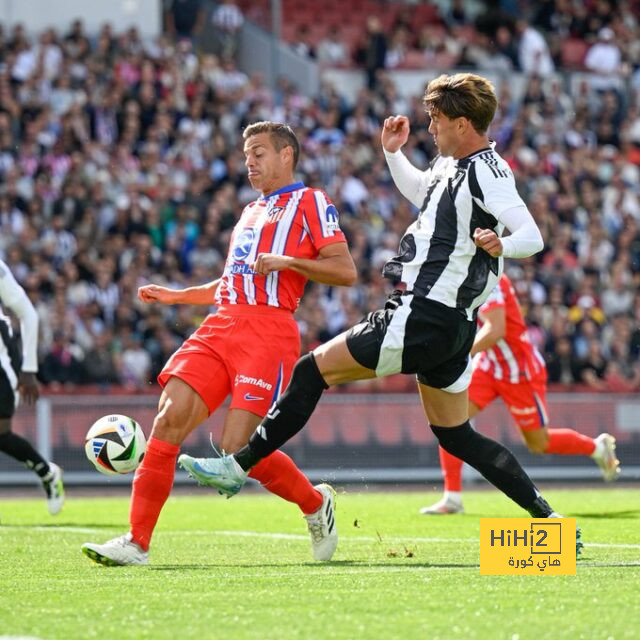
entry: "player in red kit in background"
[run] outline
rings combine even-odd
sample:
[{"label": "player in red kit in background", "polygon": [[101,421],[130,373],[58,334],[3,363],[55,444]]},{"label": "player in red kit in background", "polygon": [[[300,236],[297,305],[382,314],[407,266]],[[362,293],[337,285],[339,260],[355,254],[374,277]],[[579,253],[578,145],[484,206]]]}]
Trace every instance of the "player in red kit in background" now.
[{"label": "player in red kit in background", "polygon": [[[547,376],[544,359],[529,340],[524,319],[513,287],[507,275],[503,274],[490,296],[479,310],[480,326],[470,354],[474,357],[474,369],[469,390],[469,412],[471,418],[481,411],[498,397],[502,398],[519,428],[530,452],[542,454],[583,455],[592,457],[600,468],[606,481],[614,481],[619,473],[619,463],[615,455],[615,439],[605,432],[595,439],[566,428],[548,428],[548,415],[546,399]],[[461,496],[461,473],[463,461],[439,447],[440,460],[444,478],[445,490],[442,499],[433,505],[420,509],[423,515],[438,515],[464,512]]]},{"label": "player in red kit in background", "polygon": [[[324,193],[293,180],[300,149],[296,136],[288,125],[263,121],[246,127],[243,135],[249,182],[263,195],[245,207],[231,237],[229,251],[222,278],[204,285],[177,291],[151,284],[139,289],[139,298],[146,302],[201,304],[218,304],[218,308],[170,358],[158,378],[163,390],[144,460],[135,475],[130,510],[130,532],[103,544],[85,543],[81,549],[91,560],[108,565],[147,564],[151,537],[162,508],[171,491],[179,449],[186,436],[218,408],[229,394],[232,400],[224,423],[221,448],[232,453],[244,445],[286,386],[299,355],[300,339],[294,314],[308,279],[331,285],[352,285],[358,275],[338,222],[338,213]],[[287,455],[277,450],[252,470],[251,476],[273,493],[298,505],[306,516],[315,560],[330,560],[338,542],[334,514],[334,491],[327,485],[313,486]]]}]

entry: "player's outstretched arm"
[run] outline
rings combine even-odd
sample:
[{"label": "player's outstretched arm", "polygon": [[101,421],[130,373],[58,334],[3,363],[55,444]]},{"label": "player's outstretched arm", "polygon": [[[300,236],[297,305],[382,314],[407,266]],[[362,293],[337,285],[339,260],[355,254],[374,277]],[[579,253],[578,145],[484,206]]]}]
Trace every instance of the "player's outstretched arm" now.
[{"label": "player's outstretched arm", "polygon": [[425,177],[425,173],[414,166],[400,150],[407,140],[410,132],[409,119],[405,116],[392,116],[384,120],[381,135],[381,141],[388,167],[395,184],[404,197],[418,207],[421,203],[421,190]]},{"label": "player's outstretched arm", "polygon": [[267,253],[259,254],[255,263],[251,265],[252,269],[260,275],[267,275],[272,272],[287,269],[293,270],[309,279],[320,283],[337,286],[350,286],[356,283],[357,277],[357,271],[346,242],[337,242],[319,249],[318,259],[305,259]]},{"label": "player's outstretched arm", "polygon": [[215,294],[221,279],[217,279],[206,284],[182,289],[173,289],[153,284],[143,286],[138,289],[138,299],[145,303],[178,304],[209,305],[213,303]]}]

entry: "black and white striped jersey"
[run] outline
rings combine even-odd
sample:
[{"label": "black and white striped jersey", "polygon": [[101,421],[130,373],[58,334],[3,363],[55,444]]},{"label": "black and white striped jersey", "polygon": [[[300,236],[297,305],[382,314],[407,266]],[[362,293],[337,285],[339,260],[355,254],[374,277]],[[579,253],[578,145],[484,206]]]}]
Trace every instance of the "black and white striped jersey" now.
[{"label": "black and white striped jersey", "polygon": [[398,255],[388,261],[383,270],[385,277],[402,281],[415,296],[434,300],[464,312],[468,319],[474,319],[478,308],[485,300],[496,284],[503,268],[503,258],[494,258],[474,244],[473,236],[476,228],[491,229],[501,236],[505,226],[502,217],[505,212],[520,207],[526,208],[516,189],[513,173],[507,163],[490,147],[460,159],[438,156],[430,164],[428,170],[418,173],[413,165],[407,164],[418,177],[409,186],[400,184],[398,166],[394,168],[392,159],[400,154],[386,154],[395,181],[400,191],[420,209],[419,217],[406,231],[401,241]]},{"label": "black and white striped jersey", "polygon": [[[27,372],[38,372],[37,353],[38,321],[37,313],[23,288],[16,281],[6,264],[0,260],[0,323],[0,366],[9,380],[13,388],[17,388],[19,374],[21,370]],[[22,348],[22,355],[17,350],[17,342],[12,329],[11,321],[2,311],[2,307],[9,308],[20,321],[20,329]]]}]

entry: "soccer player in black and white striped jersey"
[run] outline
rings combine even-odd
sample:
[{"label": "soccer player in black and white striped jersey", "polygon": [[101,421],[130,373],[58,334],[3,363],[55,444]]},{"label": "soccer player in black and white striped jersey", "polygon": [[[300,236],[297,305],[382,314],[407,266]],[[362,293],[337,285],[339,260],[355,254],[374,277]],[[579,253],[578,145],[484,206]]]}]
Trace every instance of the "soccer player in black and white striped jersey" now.
[{"label": "soccer player in black and white striped jersey", "polygon": [[[37,356],[38,320],[37,313],[22,287],[17,283],[6,264],[0,260],[0,303],[11,310],[20,321],[20,339],[14,334],[11,321],[0,309],[0,451],[21,462],[39,476],[46,494],[48,510],[53,515],[59,513],[64,503],[64,492],[61,469],[52,462],[47,462],[26,439],[12,432],[11,421],[20,398],[23,397],[28,404],[35,402],[40,394],[36,374],[38,369]],[[18,347],[22,342],[22,354]]]},{"label": "soccer player in black and white striped jersey", "polygon": [[[474,431],[469,422],[467,389],[471,376],[470,350],[475,336],[477,309],[487,298],[502,273],[503,257],[524,258],[541,250],[544,242],[532,217],[516,190],[510,167],[494,152],[486,133],[498,106],[492,83],[479,76],[467,73],[439,77],[428,85],[423,101],[431,120],[429,129],[440,152],[425,172],[414,167],[400,151],[409,136],[409,121],[404,115],[386,118],[380,138],[391,173],[399,191],[420,209],[420,215],[403,236],[398,254],[384,266],[384,275],[402,284],[402,290],[393,293],[385,308],[369,314],[364,321],[298,360],[286,392],[272,407],[246,446],[230,457],[198,459],[195,474],[193,459],[182,455],[180,460],[198,480],[233,496],[243,485],[250,467],[282,445],[305,425],[325,389],[332,385],[400,373],[416,374],[420,396],[431,428],[443,448],[468,463],[534,517],[557,517],[510,451],[502,445]],[[501,237],[505,227],[510,231],[510,237]]]}]

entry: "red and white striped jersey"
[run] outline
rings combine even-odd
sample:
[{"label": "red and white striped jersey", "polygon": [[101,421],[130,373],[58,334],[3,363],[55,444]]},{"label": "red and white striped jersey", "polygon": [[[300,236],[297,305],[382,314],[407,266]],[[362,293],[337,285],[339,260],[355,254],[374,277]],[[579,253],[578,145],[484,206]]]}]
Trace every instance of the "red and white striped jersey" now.
[{"label": "red and white striped jersey", "polygon": [[255,274],[250,266],[261,252],[307,259],[315,259],[322,248],[333,243],[346,241],[338,223],[338,212],[325,193],[320,190],[306,187],[303,183],[299,182],[282,188],[247,205],[233,231],[230,241],[230,247],[220,285],[217,290],[215,301],[217,305],[239,304],[275,306],[295,311],[303,294],[306,277],[291,270],[283,270],[264,276]]},{"label": "red and white striped jersey", "polygon": [[506,325],[505,336],[492,347],[478,354],[475,359],[474,365],[492,374],[495,379],[502,380],[515,384],[524,380],[532,380],[542,376],[546,376],[546,367],[543,357],[530,341],[524,319],[512,284],[507,275],[503,273],[497,284],[492,291],[489,297],[479,309],[479,322],[481,326],[483,313],[501,307],[505,309]]}]

